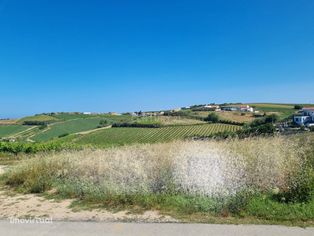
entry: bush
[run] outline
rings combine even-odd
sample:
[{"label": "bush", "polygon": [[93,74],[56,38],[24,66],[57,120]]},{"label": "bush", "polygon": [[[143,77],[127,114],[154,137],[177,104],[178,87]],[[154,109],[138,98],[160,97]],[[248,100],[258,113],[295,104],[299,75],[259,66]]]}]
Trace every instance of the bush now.
[{"label": "bush", "polygon": [[46,124],[42,124],[44,125],[40,125],[39,128],[41,130],[45,129],[49,126]]},{"label": "bush", "polygon": [[69,135],[69,133],[64,133],[58,136],[58,138],[60,138],[65,137]]},{"label": "bush", "polygon": [[147,124],[143,123],[130,123],[124,122],[126,123],[116,123],[112,124],[112,127],[126,127],[143,128],[159,128],[163,125],[156,123],[150,123],[152,124],[146,123]]},{"label": "bush", "polygon": [[24,120],[23,125],[36,126],[42,126],[47,125],[52,122],[46,121],[25,121]]},{"label": "bush", "polygon": [[299,110],[300,110],[304,107],[302,105],[298,105],[298,104],[294,106],[294,109]]},{"label": "bush", "polygon": [[254,196],[253,192],[251,191],[246,191],[244,190],[229,198],[226,204],[227,211],[233,214],[241,214],[245,209],[250,201]]},{"label": "bush", "polygon": [[272,114],[265,117],[265,123],[274,123],[278,121],[279,120],[279,116],[276,114]]},{"label": "bush", "polygon": [[219,120],[219,116],[215,113],[210,113],[207,117],[206,119],[205,117],[205,121],[212,122],[213,123],[217,123]]},{"label": "bush", "polygon": [[104,119],[105,120],[100,120],[98,128],[100,128],[108,126],[109,124],[108,120]]},{"label": "bush", "polygon": [[55,151],[70,150],[74,149],[75,150],[82,149],[78,146],[73,144],[68,144],[56,142],[52,143],[16,143],[4,142],[0,142],[0,152],[7,153],[11,153],[16,155],[20,153],[24,153],[28,154],[42,152]]},{"label": "bush", "polygon": [[289,185],[289,188],[282,191],[278,194],[273,196],[277,201],[288,203],[292,202],[293,203],[304,203],[308,202],[312,199],[313,195],[314,187],[314,170],[308,167],[306,169],[301,171],[296,178],[291,178]]}]

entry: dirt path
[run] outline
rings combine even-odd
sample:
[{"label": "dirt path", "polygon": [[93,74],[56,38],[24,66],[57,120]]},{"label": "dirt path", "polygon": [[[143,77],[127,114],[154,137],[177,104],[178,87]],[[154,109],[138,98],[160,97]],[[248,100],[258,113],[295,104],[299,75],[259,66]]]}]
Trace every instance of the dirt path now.
[{"label": "dirt path", "polygon": [[[115,221],[123,222],[127,221],[144,222],[176,222],[176,220],[168,216],[162,216],[156,211],[147,211],[142,214],[131,214],[127,211],[111,212],[103,209],[91,210],[80,210],[69,208],[73,200],[63,200],[61,201],[49,200],[41,196],[34,194],[23,194],[13,193],[5,187],[1,187],[0,192],[0,219],[7,219],[11,217],[21,218],[38,217],[50,217],[56,221],[68,220],[73,221],[94,221],[117,222]],[[0,174],[4,173],[6,166],[0,165]]]},{"label": "dirt path", "polygon": [[74,134],[87,134],[95,132],[101,130],[112,128],[111,124],[110,126],[102,127],[103,128],[98,128],[86,131],[78,132]]}]

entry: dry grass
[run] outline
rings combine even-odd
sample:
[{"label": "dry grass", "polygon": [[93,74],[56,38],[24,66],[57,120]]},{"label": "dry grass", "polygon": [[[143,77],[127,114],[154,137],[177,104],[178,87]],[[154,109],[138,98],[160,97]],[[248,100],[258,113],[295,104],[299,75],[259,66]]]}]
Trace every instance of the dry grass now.
[{"label": "dry grass", "polygon": [[274,138],[261,138],[242,140],[233,140],[224,142],[208,141],[191,141],[149,145],[137,145],[105,150],[87,150],[54,154],[39,156],[21,163],[9,173],[9,182],[14,185],[22,185],[31,191],[44,190],[52,185],[55,179],[85,183],[87,187],[96,188],[104,193],[117,194],[146,194],[175,191],[186,194],[210,196],[232,195],[247,188],[269,191],[275,188],[284,189],[289,187],[287,180],[294,176],[302,166],[303,150],[299,148],[292,142],[281,137]]},{"label": "dry grass", "polygon": [[[132,209],[139,210],[159,210],[164,213],[186,220],[191,215],[191,220],[201,222],[208,220],[212,216],[225,217],[229,216],[244,217],[258,223],[264,220],[289,224],[312,224],[314,217],[314,198],[312,197],[314,176],[310,178],[302,173],[313,173],[314,160],[313,151],[313,140],[308,143],[310,136],[303,136],[296,138],[279,137],[265,138],[254,138],[242,140],[212,141],[184,141],[160,144],[153,144],[127,146],[105,150],[89,150],[44,154],[23,161],[11,169],[4,175],[3,179],[8,185],[17,187],[23,192],[53,192],[54,196],[79,199],[77,204],[86,207],[103,207],[118,210]],[[282,201],[282,197],[291,197],[299,200],[287,203]],[[202,218],[196,218],[200,213]],[[301,147],[299,143],[306,144]]]},{"label": "dry grass", "polygon": [[236,112],[226,111],[222,111],[217,113],[222,120],[228,120],[238,122],[250,122],[254,120],[255,119],[252,113],[246,113]]},{"label": "dry grass", "polygon": [[0,120],[0,125],[13,125],[17,123],[17,122],[18,121],[14,120],[8,119],[10,120]]}]

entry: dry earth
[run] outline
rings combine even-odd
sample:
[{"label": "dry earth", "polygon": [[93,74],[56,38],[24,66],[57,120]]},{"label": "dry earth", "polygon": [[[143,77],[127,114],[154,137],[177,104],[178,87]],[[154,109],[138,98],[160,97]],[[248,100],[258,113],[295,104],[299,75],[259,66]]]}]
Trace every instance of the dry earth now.
[{"label": "dry earth", "polygon": [[[64,200],[58,201],[44,198],[44,197],[34,194],[23,194],[13,193],[3,186],[0,190],[0,218],[5,219],[12,217],[18,218],[41,217],[47,217],[51,218],[55,221],[62,221],[66,220],[73,221],[98,221],[113,222],[117,221],[122,222],[130,221],[141,222],[178,222],[173,217],[160,215],[158,211],[147,211],[142,214],[132,214],[127,211],[111,212],[104,209],[90,210],[80,210],[69,208],[73,200]],[[0,166],[0,174],[4,173],[6,166]]]}]

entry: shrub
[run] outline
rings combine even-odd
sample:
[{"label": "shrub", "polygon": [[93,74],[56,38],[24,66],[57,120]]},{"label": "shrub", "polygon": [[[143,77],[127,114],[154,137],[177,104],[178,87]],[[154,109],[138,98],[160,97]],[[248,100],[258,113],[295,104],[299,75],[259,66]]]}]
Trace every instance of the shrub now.
[{"label": "shrub", "polygon": [[205,118],[205,122],[206,121],[214,123],[217,123],[219,120],[219,116],[215,113],[211,113]]},{"label": "shrub", "polygon": [[298,104],[294,106],[294,109],[299,110],[303,108],[303,106]]},{"label": "shrub", "polygon": [[147,124],[143,123],[130,123],[124,122],[126,123],[116,123],[112,124],[112,127],[128,127],[145,128],[160,128],[162,125],[158,123],[150,123],[152,124],[146,123]]},{"label": "shrub", "polygon": [[99,128],[105,127],[109,125],[109,121],[105,119],[104,120],[100,120],[98,127]]},{"label": "shrub", "polygon": [[253,191],[245,190],[242,191],[229,198],[226,203],[226,208],[228,211],[229,212],[233,214],[241,214],[246,208],[251,199],[256,195]]},{"label": "shrub", "polygon": [[276,200],[287,203],[293,202],[291,203],[304,203],[308,202],[312,199],[313,195],[314,187],[314,170],[308,167],[305,167],[296,177],[292,177],[289,181],[289,186],[288,188],[283,190],[278,194],[273,196]]},{"label": "shrub", "polygon": [[58,136],[58,138],[60,138],[65,137],[69,135],[69,133],[64,133]]}]

